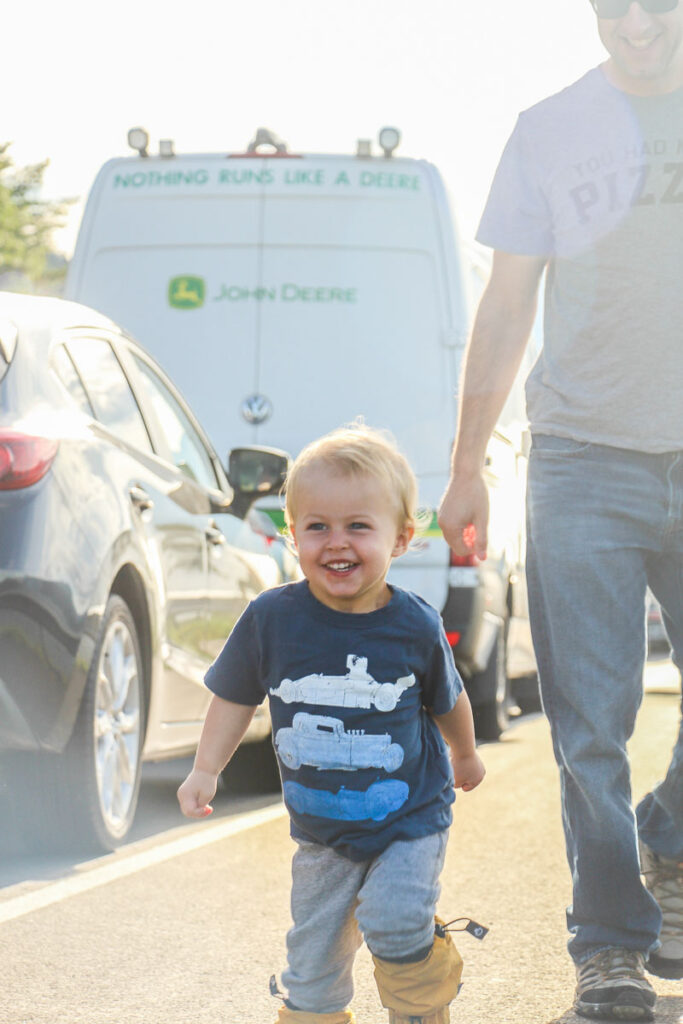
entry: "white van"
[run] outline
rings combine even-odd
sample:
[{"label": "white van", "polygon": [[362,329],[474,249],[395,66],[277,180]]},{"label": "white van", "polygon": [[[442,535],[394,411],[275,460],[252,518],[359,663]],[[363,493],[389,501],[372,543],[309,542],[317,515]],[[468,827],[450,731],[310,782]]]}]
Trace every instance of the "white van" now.
[{"label": "white van", "polygon": [[[480,269],[462,254],[439,171],[427,161],[393,157],[399,133],[384,129],[381,155],[370,156],[370,143],[360,142],[358,155],[307,155],[290,153],[278,139],[261,130],[245,152],[175,156],[168,141],[157,156],[147,155],[147,136],[138,129],[129,136],[139,155],[110,161],[100,170],[87,203],[67,281],[67,296],[97,308],[117,320],[151,351],[181,388],[219,451],[238,444],[279,446],[295,455],[307,441],[361,415],[371,425],[390,429],[417,472],[422,503],[435,508],[445,486],[456,417],[456,391],[472,311],[471,291]],[[481,735],[497,735],[504,724],[507,674],[527,676],[534,671],[533,654],[515,639],[526,616],[523,589],[523,406],[519,403],[509,425],[492,439],[488,471],[501,500],[492,499],[491,555],[484,565],[450,565],[450,553],[434,521],[418,550],[396,563],[391,579],[418,592],[442,611],[457,662],[468,681]],[[509,658],[504,652],[509,636],[514,641]]]}]

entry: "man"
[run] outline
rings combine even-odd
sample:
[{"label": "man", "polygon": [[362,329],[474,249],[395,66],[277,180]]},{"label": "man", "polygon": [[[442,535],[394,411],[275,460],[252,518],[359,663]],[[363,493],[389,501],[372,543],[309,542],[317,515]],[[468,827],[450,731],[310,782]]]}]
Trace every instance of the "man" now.
[{"label": "man", "polygon": [[567,853],[573,881],[573,902],[568,911],[569,948],[577,969],[576,1010],[584,1016],[651,1021],[656,996],[645,973],[683,978],[683,729],[665,780],[639,803],[636,820],[632,807],[626,746],[641,699],[645,647],[644,604],[647,584],[660,600],[678,668],[683,664],[683,0],[591,0],[608,60],[568,88],[522,114],[502,156],[477,238],[495,250],[491,277],[479,307],[466,362],[451,479],[438,518],[454,552],[485,558],[488,502],[482,471],[487,443],[518,368],[535,314],[539,281],[546,271],[545,344],[526,387],[533,442],[529,465],[527,569],[531,618],[543,698],[560,772]]}]

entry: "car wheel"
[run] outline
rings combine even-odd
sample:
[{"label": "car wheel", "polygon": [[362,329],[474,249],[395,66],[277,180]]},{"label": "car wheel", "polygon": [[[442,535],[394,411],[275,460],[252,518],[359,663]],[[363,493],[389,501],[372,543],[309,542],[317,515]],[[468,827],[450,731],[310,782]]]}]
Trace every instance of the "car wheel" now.
[{"label": "car wheel", "polygon": [[475,726],[475,732],[478,737],[485,740],[497,740],[507,727],[509,723],[508,707],[509,703],[509,681],[507,676],[506,655],[506,624],[501,622],[485,669],[471,677],[470,686],[474,694],[481,689],[486,696],[484,701],[478,703],[474,697],[472,708]]},{"label": "car wheel", "polygon": [[105,849],[112,849],[124,839],[130,828],[136,811],[141,777],[141,756],[144,733],[144,695],[142,659],[134,620],[126,603],[118,596],[112,595],[106,605],[83,699],[72,738],[62,758],[66,791],[71,796],[70,811],[75,833],[85,841]]},{"label": "car wheel", "polygon": [[395,686],[390,683],[382,683],[375,696],[375,705],[378,710],[382,712],[388,712],[395,709],[397,702],[397,695]]},{"label": "car wheel", "polygon": [[286,743],[280,744],[277,749],[278,755],[285,766],[293,770],[297,770],[301,765],[301,758],[294,744],[290,744]]},{"label": "car wheel", "polygon": [[511,687],[513,702],[517,704],[524,714],[542,711],[542,707],[538,675],[517,678],[512,682]]},{"label": "car wheel", "polygon": [[292,680],[284,679],[280,684],[277,694],[284,703],[292,703],[296,698],[295,686]]},{"label": "car wheel", "polygon": [[403,762],[404,756],[404,749],[397,743],[391,743],[384,753],[382,768],[389,773],[396,771],[400,767]]},{"label": "car wheel", "polygon": [[409,793],[409,786],[401,780],[388,780],[380,782],[373,783],[365,793],[365,801],[366,815],[376,821],[382,821],[391,813],[399,809],[407,800]]},{"label": "car wheel", "polygon": [[140,759],[144,729],[142,663],[136,629],[130,610],[121,598],[112,595],[107,603],[98,634],[82,700],[71,738],[63,754],[18,752],[12,761],[18,783],[11,810],[12,826],[25,843],[53,849],[100,851],[113,849],[124,839],[131,826],[137,805],[141,773]]}]

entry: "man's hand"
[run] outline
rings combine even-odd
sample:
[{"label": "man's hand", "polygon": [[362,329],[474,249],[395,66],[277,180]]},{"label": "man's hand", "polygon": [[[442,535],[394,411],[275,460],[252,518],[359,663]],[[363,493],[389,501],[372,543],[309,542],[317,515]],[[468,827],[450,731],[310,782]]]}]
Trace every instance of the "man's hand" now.
[{"label": "man's hand", "polygon": [[178,789],[177,795],[181,810],[184,815],[191,818],[203,818],[214,812],[210,802],[216,794],[218,776],[210,772],[194,769]]},{"label": "man's hand", "polygon": [[487,531],[489,507],[488,491],[481,473],[468,475],[453,474],[441,502],[437,516],[439,525],[450,548],[459,556],[473,554],[481,561],[486,560],[487,548]]}]

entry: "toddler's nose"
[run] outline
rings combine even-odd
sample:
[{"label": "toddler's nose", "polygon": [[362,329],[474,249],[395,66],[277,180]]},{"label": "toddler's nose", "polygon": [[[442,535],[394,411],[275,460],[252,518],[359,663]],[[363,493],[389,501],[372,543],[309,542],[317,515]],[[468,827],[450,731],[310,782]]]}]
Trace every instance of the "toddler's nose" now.
[{"label": "toddler's nose", "polygon": [[328,547],[335,549],[340,549],[346,546],[347,542],[344,530],[342,529],[333,528],[329,531],[327,541]]}]

